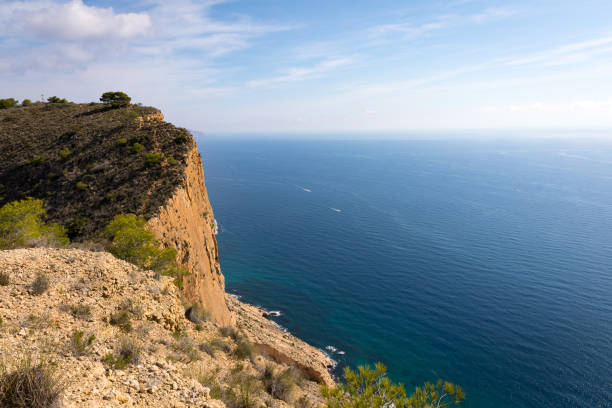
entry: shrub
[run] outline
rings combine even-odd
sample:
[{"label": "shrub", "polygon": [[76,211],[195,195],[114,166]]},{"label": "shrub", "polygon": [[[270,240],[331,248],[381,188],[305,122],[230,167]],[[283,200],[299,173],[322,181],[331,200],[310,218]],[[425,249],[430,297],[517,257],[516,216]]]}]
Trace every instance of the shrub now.
[{"label": "shrub", "polygon": [[17,100],[16,100],[12,98],[9,98],[5,99],[0,99],[0,109],[5,109],[9,108],[14,107],[17,105]]},{"label": "shrub", "polygon": [[76,188],[79,190],[83,191],[87,189],[88,188],[88,184],[83,182],[84,181],[78,181],[76,184]]},{"label": "shrub", "polygon": [[65,148],[59,152],[61,158],[64,159],[68,158],[72,153],[69,149]]},{"label": "shrub", "polygon": [[152,167],[160,164],[162,160],[161,155],[157,153],[147,153],[145,156],[145,163],[146,167]]},{"label": "shrub", "polygon": [[186,134],[184,133],[180,133],[182,134],[177,135],[174,140],[176,144],[182,144],[186,142],[187,142],[188,138]]},{"label": "shrub", "polygon": [[249,359],[253,361],[257,353],[253,344],[249,340],[245,338],[241,338],[238,343],[232,354],[234,357],[241,360],[245,359]]},{"label": "shrub", "polygon": [[108,105],[113,108],[117,108],[124,107],[129,105],[132,99],[128,95],[123,92],[116,91],[114,92],[106,92],[101,95],[100,100],[103,104]]},{"label": "shrub", "polygon": [[128,144],[127,143],[127,139],[125,138],[121,138],[117,140],[117,144],[120,145]]},{"label": "shrub", "polygon": [[302,380],[301,373],[296,368],[287,368],[279,372],[272,364],[267,364],[261,375],[261,379],[265,389],[272,397],[290,402],[290,398],[293,391]]},{"label": "shrub", "polygon": [[137,153],[141,151],[145,148],[144,145],[141,144],[137,142],[132,145],[131,150],[133,153]]},{"label": "shrub", "polygon": [[219,329],[220,334],[224,337],[229,337],[236,341],[240,338],[240,334],[234,327],[230,326],[224,326]]},{"label": "shrub", "polygon": [[176,343],[174,343],[173,348],[175,351],[183,353],[186,358],[186,362],[190,362],[200,360],[200,356],[197,350],[193,341],[190,337],[184,336],[185,337],[180,337]]},{"label": "shrub", "polygon": [[45,274],[39,273],[31,285],[30,289],[31,289],[32,294],[37,295],[41,295],[47,291],[49,286],[49,281]]},{"label": "shrub", "polygon": [[111,314],[110,319],[110,324],[119,327],[123,331],[127,333],[132,330],[131,321],[131,317],[128,312],[124,310],[120,310]]},{"label": "shrub", "polygon": [[172,166],[177,165],[178,163],[178,162],[173,156],[169,156],[167,159],[167,163]]},{"label": "shrub", "polygon": [[79,305],[69,305],[68,308],[73,317],[80,319],[86,319],[90,317],[91,317],[91,311],[90,306],[81,304],[77,304]]},{"label": "shrub", "polygon": [[10,282],[10,278],[8,274],[4,272],[0,272],[0,286],[7,286]]},{"label": "shrub", "polygon": [[394,384],[386,376],[386,367],[381,363],[377,363],[373,369],[368,366],[360,366],[356,372],[347,367],[344,374],[345,382],[335,387],[322,386],[322,394],[326,401],[326,408],[333,408],[346,406],[380,408],[392,406],[399,408],[428,408],[432,407],[441,408],[458,404],[466,397],[461,387],[448,382],[439,381],[436,385],[425,383],[423,387],[417,387],[412,395],[407,396],[403,384]]},{"label": "shrub", "polygon": [[30,360],[24,360],[18,368],[9,373],[4,366],[0,367],[0,406],[11,408],[47,408],[57,406],[64,388],[64,384],[53,368],[48,363],[43,363],[33,366]]},{"label": "shrub", "polygon": [[22,107],[27,107],[32,105],[32,104],[31,100],[27,99],[24,99],[21,104]]},{"label": "shrub", "polygon": [[72,239],[84,235],[87,231],[91,222],[89,218],[81,216],[77,216],[68,222],[66,226],[68,238]]},{"label": "shrub", "polygon": [[73,349],[73,353],[77,356],[81,356],[86,354],[93,343],[95,339],[95,334],[90,334],[86,336],[84,332],[79,330],[75,330],[72,334],[71,339],[71,344]]},{"label": "shrub", "polygon": [[36,166],[37,165],[43,164],[46,160],[47,159],[43,156],[34,156],[32,159],[28,160],[28,163]]},{"label": "shrub", "polygon": [[166,248],[160,248],[160,243],[154,239],[153,234],[145,228],[146,221],[133,214],[121,214],[115,216],[105,229],[105,234],[108,239],[112,240],[112,244],[108,248],[109,252],[121,259],[123,259],[140,267],[151,269],[163,275],[175,277],[175,283],[178,287],[182,281],[182,276],[188,273],[186,269],[176,266],[176,261],[177,253],[176,249],[170,247]]},{"label": "shrub", "polygon": [[131,364],[137,364],[140,357],[140,348],[134,340],[129,338],[122,338],[118,349],[116,355],[109,353],[104,356],[102,360],[103,362],[116,369],[122,370],[126,368]]},{"label": "shrub", "polygon": [[54,104],[58,103],[62,103],[64,104],[69,102],[66,99],[57,97],[58,96],[52,96],[47,99],[48,103],[52,103]]},{"label": "shrub", "polygon": [[4,204],[0,209],[0,249],[12,249],[12,248],[33,246],[42,244],[63,246],[69,243],[64,227],[54,223],[48,224],[42,221],[47,212],[43,209],[41,200],[29,199]]},{"label": "shrub", "polygon": [[258,380],[253,376],[246,373],[241,373],[233,378],[230,387],[225,394],[223,400],[231,408],[256,408],[255,399],[259,394],[261,389]]}]

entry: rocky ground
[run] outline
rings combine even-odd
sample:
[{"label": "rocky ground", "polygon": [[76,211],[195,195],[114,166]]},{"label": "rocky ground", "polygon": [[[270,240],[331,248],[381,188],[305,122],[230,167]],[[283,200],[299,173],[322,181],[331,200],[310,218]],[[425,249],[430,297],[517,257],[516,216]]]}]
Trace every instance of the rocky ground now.
[{"label": "rocky ground", "polygon": [[[107,253],[68,249],[35,248],[0,251],[0,273],[9,278],[0,284],[0,361],[9,371],[22,364],[28,358],[35,363],[44,361],[54,367],[66,386],[62,399],[64,407],[239,407],[242,394],[248,389],[252,407],[313,407],[321,405],[318,382],[332,383],[326,368],[330,363],[323,353],[277,328],[262,316],[261,310],[229,298],[230,309],[237,315],[237,325],[255,345],[256,353],[246,357],[237,352],[242,339],[235,331],[218,327],[207,321],[202,313],[188,321],[184,314],[189,305],[183,304],[179,293],[169,278],[157,277],[150,271],[144,271]],[[292,365],[303,374],[296,376],[296,384],[279,398],[271,395],[264,379],[265,366],[277,373]],[[112,364],[122,355],[131,355],[135,357],[125,369]],[[37,288],[44,289],[43,279],[48,281],[48,288],[37,295]],[[74,336],[83,333],[81,344],[75,344]]]}]

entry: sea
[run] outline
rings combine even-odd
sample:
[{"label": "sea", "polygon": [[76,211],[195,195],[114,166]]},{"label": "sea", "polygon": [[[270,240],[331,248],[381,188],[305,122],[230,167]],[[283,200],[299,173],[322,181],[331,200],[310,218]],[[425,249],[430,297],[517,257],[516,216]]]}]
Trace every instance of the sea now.
[{"label": "sea", "polygon": [[197,139],[202,157],[208,191],[219,227],[220,260],[228,291],[244,300],[273,312],[272,321],[324,351],[337,363],[334,372],[341,379],[343,367],[384,362],[393,381],[404,383],[409,392],[426,381],[447,380],[463,386],[467,396],[462,408],[517,408],[612,407],[612,141],[589,139],[538,139],[368,140],[309,140],[240,138],[200,135]]}]

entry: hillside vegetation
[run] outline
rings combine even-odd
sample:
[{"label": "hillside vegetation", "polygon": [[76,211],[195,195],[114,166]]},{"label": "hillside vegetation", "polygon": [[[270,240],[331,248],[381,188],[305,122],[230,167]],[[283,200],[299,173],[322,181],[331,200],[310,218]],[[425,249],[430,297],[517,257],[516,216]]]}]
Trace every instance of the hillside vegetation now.
[{"label": "hillside vegetation", "polygon": [[132,213],[145,218],[151,217],[172,193],[182,178],[186,154],[194,142],[188,131],[163,122],[161,112],[154,108],[130,105],[114,109],[99,103],[79,104],[61,103],[37,103],[27,106],[17,106],[0,110],[0,205],[32,196],[43,200],[49,220],[65,226],[71,239],[91,238],[102,230],[116,214]]}]

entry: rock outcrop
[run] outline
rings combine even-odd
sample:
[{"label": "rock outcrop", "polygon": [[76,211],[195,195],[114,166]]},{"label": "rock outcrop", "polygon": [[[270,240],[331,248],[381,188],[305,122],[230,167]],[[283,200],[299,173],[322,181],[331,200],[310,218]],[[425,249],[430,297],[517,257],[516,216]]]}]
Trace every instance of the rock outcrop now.
[{"label": "rock outcrop", "polygon": [[222,325],[231,325],[234,321],[226,305],[224,279],[219,264],[217,242],[215,236],[216,223],[205,186],[201,157],[194,143],[186,158],[185,177],[183,182],[161,208],[158,215],[148,220],[148,228],[164,245],[175,247],[178,251],[178,258],[181,264],[189,269],[191,274],[185,277],[183,293],[187,301],[201,304],[208,312],[215,323]]}]

